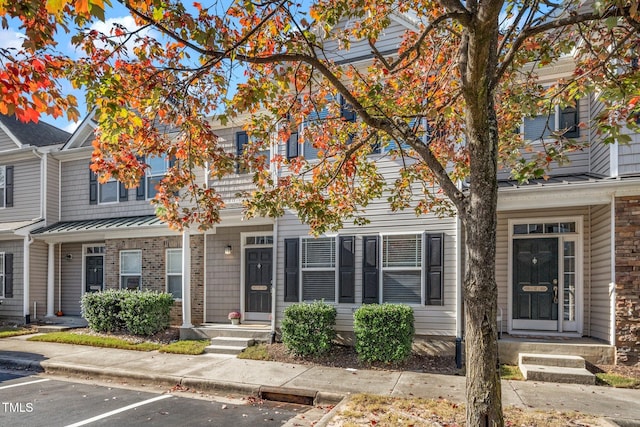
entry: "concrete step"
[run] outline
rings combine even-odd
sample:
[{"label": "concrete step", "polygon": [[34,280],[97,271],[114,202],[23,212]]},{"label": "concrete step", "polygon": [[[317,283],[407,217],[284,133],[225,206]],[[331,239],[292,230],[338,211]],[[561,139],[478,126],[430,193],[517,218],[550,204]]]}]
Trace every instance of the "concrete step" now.
[{"label": "concrete step", "polygon": [[253,338],[233,337],[216,337],[211,340],[211,344],[204,349],[206,353],[220,354],[235,355],[240,353],[246,348],[255,344],[255,340]]},{"label": "concrete step", "polygon": [[521,353],[519,355],[519,365],[525,364],[528,365],[537,365],[557,367],[562,367],[584,369],[586,368],[585,358],[579,356],[567,355],[543,354]]},{"label": "concrete step", "polygon": [[591,385],[595,384],[596,376],[584,368],[560,367],[543,365],[521,364],[519,367],[525,379],[531,381],[555,382],[560,383],[585,384]]}]

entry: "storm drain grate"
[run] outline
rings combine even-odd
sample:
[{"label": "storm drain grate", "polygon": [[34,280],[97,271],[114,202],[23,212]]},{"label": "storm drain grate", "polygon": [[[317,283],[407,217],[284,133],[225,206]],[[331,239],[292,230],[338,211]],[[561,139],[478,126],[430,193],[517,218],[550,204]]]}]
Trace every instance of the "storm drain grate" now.
[{"label": "storm drain grate", "polygon": [[259,393],[259,397],[264,400],[277,401],[282,402],[299,404],[312,406],[314,405],[317,392],[312,390],[281,387],[261,386]]}]

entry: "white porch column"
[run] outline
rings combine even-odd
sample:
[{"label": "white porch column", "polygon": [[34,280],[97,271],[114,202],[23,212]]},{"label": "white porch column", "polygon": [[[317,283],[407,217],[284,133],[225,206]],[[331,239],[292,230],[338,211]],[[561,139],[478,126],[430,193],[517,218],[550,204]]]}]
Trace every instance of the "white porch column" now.
[{"label": "white porch column", "polygon": [[48,243],[48,256],[47,279],[47,302],[46,317],[54,317],[54,302],[55,280],[55,243]]},{"label": "white porch column", "polygon": [[193,327],[191,320],[191,289],[190,282],[191,261],[190,238],[190,232],[186,227],[183,232],[182,245],[182,315],[183,321],[182,328],[189,328]]}]

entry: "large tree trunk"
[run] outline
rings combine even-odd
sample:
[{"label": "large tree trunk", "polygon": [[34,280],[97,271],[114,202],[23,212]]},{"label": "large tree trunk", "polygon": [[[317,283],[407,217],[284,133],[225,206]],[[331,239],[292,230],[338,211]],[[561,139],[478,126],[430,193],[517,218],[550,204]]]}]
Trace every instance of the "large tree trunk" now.
[{"label": "large tree trunk", "polygon": [[460,61],[462,90],[465,101],[465,131],[470,159],[470,191],[468,200],[460,214],[464,228],[466,244],[466,269],[463,293],[465,312],[466,376],[467,423],[468,427],[487,426],[503,427],[500,380],[497,365],[498,360],[496,315],[497,311],[497,287],[495,279],[496,229],[497,217],[497,169],[498,135],[497,116],[495,108],[494,79],[497,63],[498,17],[501,6],[501,1],[489,1],[472,4],[478,8],[475,18],[464,33]]}]

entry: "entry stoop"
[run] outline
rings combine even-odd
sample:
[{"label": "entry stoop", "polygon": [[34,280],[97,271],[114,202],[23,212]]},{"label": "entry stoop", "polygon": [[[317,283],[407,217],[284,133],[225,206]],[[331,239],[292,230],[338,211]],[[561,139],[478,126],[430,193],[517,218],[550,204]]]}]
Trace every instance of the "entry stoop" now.
[{"label": "entry stoop", "polygon": [[256,341],[252,338],[232,337],[216,337],[211,339],[211,344],[204,349],[206,353],[230,355],[237,355],[247,348],[254,345]]},{"label": "entry stoop", "polygon": [[596,379],[595,375],[586,369],[585,359],[579,356],[541,354],[519,353],[519,367],[523,375],[526,380],[552,382],[564,383],[585,384],[594,385]]}]

